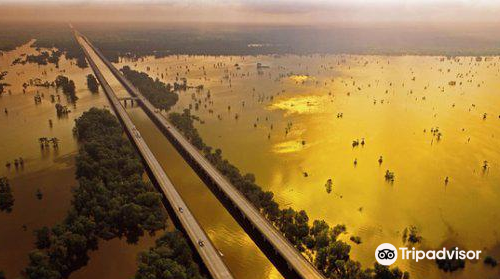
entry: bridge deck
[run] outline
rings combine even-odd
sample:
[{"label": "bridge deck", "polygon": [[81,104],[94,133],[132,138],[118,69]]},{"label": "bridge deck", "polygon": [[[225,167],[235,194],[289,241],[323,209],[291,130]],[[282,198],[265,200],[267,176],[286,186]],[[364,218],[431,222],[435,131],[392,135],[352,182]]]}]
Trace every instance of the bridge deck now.
[{"label": "bridge deck", "polygon": [[182,135],[139,91],[124,77],[120,71],[103,56],[101,52],[90,43],[87,38],[82,36],[82,37],[106,65],[132,96],[139,98],[143,108],[150,116],[155,118],[156,122],[161,124],[162,126],[190,158],[189,159],[196,163],[214,183],[239,210],[250,223],[260,232],[273,248],[286,262],[289,268],[302,278],[324,278],[320,272],[273,226],[236,188]]},{"label": "bridge deck", "polygon": [[[185,203],[165,173],[163,169],[132,122],[121,103],[89,54],[90,48],[87,51],[86,42],[77,35],[77,39],[81,46],[86,56],[88,61],[108,98],[116,114],[121,121],[131,140],[136,146],[160,187],[164,195],[173,209],[182,226],[193,244],[208,270],[213,278],[220,279],[229,279],[233,277],[225,264],[222,260],[218,251],[214,246]],[[199,245],[201,240],[204,245]]]}]

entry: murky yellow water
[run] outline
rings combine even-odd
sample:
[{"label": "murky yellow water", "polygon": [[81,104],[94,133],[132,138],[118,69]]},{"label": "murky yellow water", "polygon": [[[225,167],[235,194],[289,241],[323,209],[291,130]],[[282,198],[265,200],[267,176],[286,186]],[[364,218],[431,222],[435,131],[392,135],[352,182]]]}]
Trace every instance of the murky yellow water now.
[{"label": "murky yellow water", "polygon": [[[423,238],[422,248],[437,248],[449,243],[468,249],[479,249],[500,259],[499,230],[499,165],[500,99],[499,58],[478,62],[471,57],[442,61],[437,57],[322,56],[192,57],[174,57],[122,63],[143,71],[149,66],[149,74],[169,82],[185,76],[191,85],[205,84],[205,92],[184,91],[175,110],[180,110],[201,99],[197,113],[205,123],[197,125],[204,139],[212,146],[222,148],[226,157],[243,170],[255,173],[260,185],[275,192],[279,204],[306,210],[312,219],[324,219],[332,224],[345,223],[349,232],[344,239],[356,234],[362,238],[362,245],[353,244],[353,257],[369,267],[373,262],[373,251],[378,244],[385,242],[401,245],[401,232],[409,225],[417,225]],[[85,77],[91,69],[81,70],[62,59],[61,70],[76,82],[79,98],[77,106],[67,119],[58,119],[48,97],[53,89],[28,87],[26,94],[22,93],[21,84],[34,76],[52,81],[58,73],[52,66],[23,65],[9,66],[12,59],[35,50],[24,47],[0,57],[0,69],[9,71],[5,81],[12,84],[12,95],[6,94],[0,98],[0,155],[0,175],[10,177],[16,200],[12,214],[0,213],[0,267],[12,278],[27,264],[27,254],[33,247],[33,229],[45,225],[52,225],[64,218],[71,198],[70,188],[75,185],[73,161],[78,146],[72,136],[73,119],[92,106],[102,107],[107,104],[103,94],[93,95],[86,90]],[[132,107],[128,112],[198,219],[218,248],[223,252],[225,260],[238,278],[280,278],[276,270],[140,110]],[[101,249],[91,253],[90,265],[73,274],[72,278],[129,277],[135,270],[136,253],[153,244],[154,238],[146,238],[136,246],[130,246],[121,241],[101,242]],[[467,263],[465,270],[451,274],[441,273],[431,261],[412,265],[399,260],[398,265],[411,272],[413,278],[498,278],[500,271],[484,267],[482,263]],[[58,137],[61,141],[59,149],[41,152],[37,139],[42,136]],[[24,169],[4,168],[3,163],[21,156],[25,159]],[[33,99],[36,90],[46,95],[41,105],[35,105]],[[393,185],[383,179],[386,169],[395,172]],[[114,79],[109,80],[119,95],[127,94]],[[325,189],[325,182],[331,177],[334,189],[329,195]],[[366,145],[352,148],[352,141],[364,139]],[[36,200],[36,188],[42,189],[43,200]],[[438,127],[441,134],[440,140],[430,130]],[[256,61],[271,67],[257,70]],[[204,100],[209,89],[213,105]],[[9,115],[3,115],[3,107],[9,108]],[[488,168],[483,172],[484,161],[488,161]],[[55,121],[51,130],[48,119]],[[377,161],[381,155],[383,159],[381,166]]]},{"label": "murky yellow water", "polygon": [[[200,101],[197,114],[205,123],[197,126],[206,142],[215,147],[220,147],[227,158],[243,170],[256,174],[259,184],[275,193],[280,205],[306,210],[311,219],[323,219],[331,224],[344,223],[348,227],[347,242],[351,235],[361,236],[362,244],[353,246],[352,256],[366,267],[374,263],[374,250],[380,243],[389,242],[397,246],[402,245],[402,230],[411,225],[417,226],[424,241],[419,246],[424,249],[439,248],[445,245],[458,245],[466,249],[479,249],[500,259],[499,235],[500,225],[500,161],[500,60],[498,56],[477,62],[474,57],[461,57],[455,60],[417,56],[276,56],[236,57],[176,56],[159,59],[149,58],[135,62],[123,60],[118,66],[127,65],[171,83],[178,77],[188,77],[188,85],[204,84],[204,92],[192,90],[180,93],[181,97],[175,110],[181,110]],[[398,260],[398,265],[411,273],[413,278],[498,278],[500,270],[487,268],[481,263],[467,263],[465,269],[450,275],[439,271],[433,261],[411,264]],[[383,178],[387,169],[395,173],[395,181],[391,184]],[[333,180],[333,191],[329,194],[324,190],[327,179]],[[257,69],[257,61],[270,68]],[[353,140],[366,143],[353,147]],[[211,98],[206,100],[209,89]],[[487,160],[487,169],[482,168]]]}]

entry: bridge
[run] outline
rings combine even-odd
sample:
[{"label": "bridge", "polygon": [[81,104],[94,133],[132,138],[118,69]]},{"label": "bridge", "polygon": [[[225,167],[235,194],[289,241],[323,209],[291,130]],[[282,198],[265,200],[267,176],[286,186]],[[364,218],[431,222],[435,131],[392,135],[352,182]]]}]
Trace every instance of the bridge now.
[{"label": "bridge", "polygon": [[[258,237],[253,237],[260,246],[268,247],[273,251],[271,252],[261,249],[277,267],[286,278],[325,278],[259,211],[256,207],[247,200],[202,154],[167,120],[165,116],[148,101],[123,75],[112,63],[107,60],[104,56],[97,48],[93,46],[87,38],[80,34],[79,39],[96,53],[101,60],[109,69],[131,95],[138,98],[140,104],[143,109],[183,156],[185,160],[189,163],[201,178],[216,189],[216,194],[240,223],[243,223],[246,230],[250,230]],[[241,217],[243,221],[238,220]],[[235,210],[238,214],[234,214]]]},{"label": "bridge", "polygon": [[[175,218],[177,223],[179,223],[191,242],[192,246],[197,252],[211,276],[215,279],[229,279],[234,278],[221,258],[220,252],[216,249],[181,197],[157,160],[136,128],[120,102],[121,98],[117,98],[113,90],[110,86],[93,60],[85,46],[85,43],[75,31],[75,35],[83,50],[91,67],[100,83],[112,107],[123,126],[128,136],[138,151],[147,167],[148,172],[159,187],[171,208],[170,207],[171,216]],[[138,99],[134,97],[128,99]]]},{"label": "bridge", "polygon": [[127,100],[128,101],[130,101],[131,106],[134,106],[134,100],[137,104],[139,102],[139,98],[130,96],[128,97],[118,97],[119,102],[120,101],[124,101],[123,102],[126,108],[128,104]]}]

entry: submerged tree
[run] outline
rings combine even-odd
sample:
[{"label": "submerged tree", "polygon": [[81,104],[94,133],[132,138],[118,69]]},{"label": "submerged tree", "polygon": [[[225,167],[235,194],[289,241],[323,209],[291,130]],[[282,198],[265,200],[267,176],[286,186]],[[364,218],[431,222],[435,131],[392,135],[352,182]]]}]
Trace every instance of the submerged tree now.
[{"label": "submerged tree", "polygon": [[0,211],[2,211],[11,212],[14,204],[14,198],[12,194],[12,192],[8,179],[5,177],[1,177],[0,180]]},{"label": "submerged tree", "polygon": [[97,80],[94,76],[95,75],[90,74],[88,75],[87,76],[87,85],[89,90],[93,93],[98,93],[99,87]]},{"label": "submerged tree", "polygon": [[76,90],[75,86],[74,81],[69,79],[68,77],[61,75],[60,75],[56,77],[55,82],[56,88],[61,88],[63,92],[66,96],[68,100],[68,102],[72,103],[77,102],[75,101],[79,99],[76,95]]},{"label": "submerged tree", "polygon": [[411,245],[414,245],[420,243],[422,240],[422,236],[419,235],[419,232],[417,227],[412,225],[404,229],[403,234],[403,243],[407,243]]},{"label": "submerged tree", "polygon": [[[435,259],[437,266],[438,264],[438,268],[446,272],[453,272],[459,269],[463,269],[465,266],[465,261],[462,259],[456,258],[452,258],[447,254],[446,254],[444,259]],[[450,249],[450,250],[454,250],[457,248],[456,247]]]},{"label": "submerged tree", "polygon": [[327,193],[331,193],[333,185],[332,179],[328,179],[325,185],[325,188]]}]

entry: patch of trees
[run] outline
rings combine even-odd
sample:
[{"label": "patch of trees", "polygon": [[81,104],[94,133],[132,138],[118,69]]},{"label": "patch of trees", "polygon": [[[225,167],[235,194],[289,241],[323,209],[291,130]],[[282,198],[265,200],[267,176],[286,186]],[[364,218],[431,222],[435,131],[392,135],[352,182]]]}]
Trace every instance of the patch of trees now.
[{"label": "patch of trees", "polygon": [[151,248],[147,251],[141,253],[138,258],[138,269],[134,279],[168,278],[185,279],[201,279],[206,278],[200,274],[197,264],[194,262],[190,248],[180,232],[176,231],[168,232],[156,241],[155,247]]},{"label": "patch of trees", "polygon": [[346,225],[337,225],[332,227],[323,220],[314,220],[311,227],[307,213],[303,210],[299,211],[289,208],[281,209],[275,200],[272,192],[263,190],[260,186],[255,183],[255,177],[252,173],[242,174],[238,168],[222,157],[222,151],[218,149],[214,150],[204,143],[193,123],[193,117],[187,108],[181,113],[169,113],[169,119],[198,150],[242,193],[269,221],[273,223],[294,246],[301,252],[306,254],[315,267],[319,270],[328,278],[376,278],[393,279],[409,278],[409,274],[396,268],[391,269],[377,264],[372,268],[363,269],[360,263],[351,259],[350,254],[351,246],[338,238],[342,234],[346,233]]},{"label": "patch of trees", "polygon": [[422,240],[422,236],[420,236],[419,232],[416,226],[411,225],[411,226],[408,227],[404,229],[402,239],[404,244],[408,243],[410,245],[414,245],[420,243]]},{"label": "patch of trees", "polygon": [[358,236],[351,236],[350,239],[351,241],[357,244],[361,244],[362,242],[361,238]]},{"label": "patch of trees", "polygon": [[12,194],[12,192],[8,179],[5,177],[0,177],[0,211],[2,211],[11,212],[14,204],[14,198]]},{"label": "patch of trees", "polygon": [[55,81],[56,89],[57,89],[61,88],[64,94],[67,98],[69,103],[75,103],[78,98],[76,95],[75,85],[73,80],[71,80],[67,77],[62,75],[60,75],[56,77]]},{"label": "patch of trees", "polygon": [[170,84],[166,84],[157,79],[154,80],[146,73],[133,70],[128,66],[124,66],[121,71],[124,75],[154,106],[160,109],[168,110],[176,103],[178,99],[178,95],[174,93]]},{"label": "patch of trees", "polygon": [[1,82],[8,73],[7,71],[3,71],[1,72],[0,73],[0,97],[4,92],[4,88],[7,86],[9,86],[9,84]]},{"label": "patch of trees", "polygon": [[19,57],[14,60],[13,61],[11,64],[11,66],[19,64],[24,64],[24,60],[20,57]]},{"label": "patch of trees", "polygon": [[54,64],[58,69],[59,65],[59,61],[62,54],[62,51],[58,50],[55,50],[50,53],[47,51],[43,51],[39,54],[33,55],[27,55],[24,63],[35,63],[39,65],[46,65],[50,63]]},{"label": "patch of trees", "polygon": [[87,75],[87,85],[89,90],[93,93],[98,93],[99,86],[98,83],[97,79],[92,74],[88,74],[90,75]]},{"label": "patch of trees", "polygon": [[[450,258],[447,254],[445,259],[436,259],[435,261],[438,266],[438,268],[446,272],[451,272],[455,271],[459,269],[463,269],[465,266],[465,260],[462,259]],[[452,251],[450,250],[455,250],[455,246],[452,248],[448,250]]]},{"label": "patch of trees", "polygon": [[76,159],[76,176],[78,180],[78,187],[73,190],[73,198],[69,212],[64,221],[50,228],[44,227],[36,231],[36,248],[29,256],[29,264],[25,271],[27,278],[33,279],[48,278],[55,279],[68,277],[71,272],[85,265],[89,259],[88,251],[98,249],[98,239],[109,239],[125,237],[129,243],[134,243],[146,232],[152,234],[156,231],[164,228],[166,217],[162,210],[161,196],[156,191],[152,185],[143,181],[142,176],[144,169],[140,159],[129,141],[123,137],[121,126],[115,117],[107,110],[92,108],[75,121],[74,132],[81,145]]},{"label": "patch of trees", "polygon": [[71,111],[70,110],[67,106],[62,105],[58,103],[55,104],[56,112],[56,113],[59,118],[67,116]]},{"label": "patch of trees", "polygon": [[484,260],[484,264],[489,265],[492,267],[496,267],[497,265],[498,264],[496,259],[489,255],[487,256],[486,256]]}]

